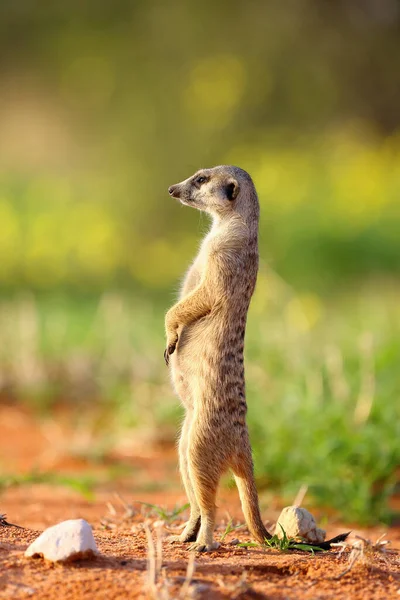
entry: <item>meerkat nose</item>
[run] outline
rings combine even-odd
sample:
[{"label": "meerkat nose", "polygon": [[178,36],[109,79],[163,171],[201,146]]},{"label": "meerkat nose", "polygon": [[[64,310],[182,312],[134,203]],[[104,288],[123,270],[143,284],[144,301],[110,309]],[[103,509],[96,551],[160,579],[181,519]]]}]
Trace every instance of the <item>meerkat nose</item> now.
[{"label": "meerkat nose", "polygon": [[180,190],[178,185],[173,185],[168,188],[168,190],[169,194],[173,197],[176,198],[180,198]]}]

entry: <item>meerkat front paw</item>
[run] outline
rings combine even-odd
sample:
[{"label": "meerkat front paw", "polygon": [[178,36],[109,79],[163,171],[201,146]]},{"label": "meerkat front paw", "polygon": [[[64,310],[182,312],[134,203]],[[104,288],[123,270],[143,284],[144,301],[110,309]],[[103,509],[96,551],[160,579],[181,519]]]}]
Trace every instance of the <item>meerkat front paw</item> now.
[{"label": "meerkat front paw", "polygon": [[165,362],[168,367],[169,363],[169,358],[174,352],[175,351],[178,340],[178,336],[176,333],[175,336],[172,340],[172,342],[169,338],[167,341],[167,347],[164,352],[164,356]]},{"label": "meerkat front paw", "polygon": [[211,552],[218,549],[221,545],[217,542],[214,542],[214,541],[208,544],[200,542],[197,541],[189,546],[188,550],[190,551],[203,552]]}]

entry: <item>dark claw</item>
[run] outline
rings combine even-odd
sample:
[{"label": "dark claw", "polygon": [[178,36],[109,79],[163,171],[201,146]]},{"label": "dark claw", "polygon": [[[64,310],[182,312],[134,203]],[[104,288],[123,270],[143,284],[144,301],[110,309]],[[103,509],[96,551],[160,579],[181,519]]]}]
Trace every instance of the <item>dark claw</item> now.
[{"label": "dark claw", "polygon": [[176,348],[177,342],[176,342],[169,345],[164,352],[164,356],[165,362],[168,367],[169,364],[169,358],[174,352]]},{"label": "dark claw", "polygon": [[164,359],[167,366],[169,365],[169,358],[168,349],[165,349],[164,354]]}]

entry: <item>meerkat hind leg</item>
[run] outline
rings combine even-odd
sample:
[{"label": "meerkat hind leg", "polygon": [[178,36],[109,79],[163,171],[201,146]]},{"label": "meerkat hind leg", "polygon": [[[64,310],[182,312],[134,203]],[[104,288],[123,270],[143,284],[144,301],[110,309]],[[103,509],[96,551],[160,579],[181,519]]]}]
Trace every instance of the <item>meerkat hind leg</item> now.
[{"label": "meerkat hind leg", "polygon": [[195,541],[201,524],[200,509],[197,502],[192,483],[190,479],[188,461],[188,453],[189,435],[192,419],[192,414],[189,409],[186,414],[179,443],[179,459],[181,476],[190,505],[190,517],[183,531],[180,535],[168,536],[169,543],[180,542],[182,543]]},{"label": "meerkat hind leg", "polygon": [[220,545],[219,543],[214,541],[213,535],[215,526],[215,522],[216,508],[215,504],[217,484],[211,488],[208,483],[199,493],[201,505],[201,522],[199,531],[195,542],[189,546],[189,550],[194,550],[199,552],[212,551],[218,549]]},{"label": "meerkat hind leg", "polygon": [[[213,467],[213,458],[203,454],[200,448],[196,449],[192,447],[189,448],[189,466],[190,478],[193,484],[197,502],[200,508],[201,522],[196,542],[189,546],[189,550],[194,550],[200,552],[215,550],[221,545],[213,540],[213,535],[215,526],[216,506],[216,499],[217,489],[222,470],[216,469],[215,456]],[[204,463],[204,470],[199,470],[199,464]],[[211,467],[212,472],[208,471]]]}]

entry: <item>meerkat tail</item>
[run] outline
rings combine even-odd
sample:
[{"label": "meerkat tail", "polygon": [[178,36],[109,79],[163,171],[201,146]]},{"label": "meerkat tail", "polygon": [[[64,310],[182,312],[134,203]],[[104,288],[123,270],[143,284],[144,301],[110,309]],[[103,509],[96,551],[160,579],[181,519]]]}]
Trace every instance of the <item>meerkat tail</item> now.
[{"label": "meerkat tail", "polygon": [[266,539],[271,539],[271,535],[267,530],[262,520],[259,507],[258,496],[253,473],[244,476],[233,474],[238,488],[242,509],[246,523],[251,534],[259,543],[263,544]]}]

